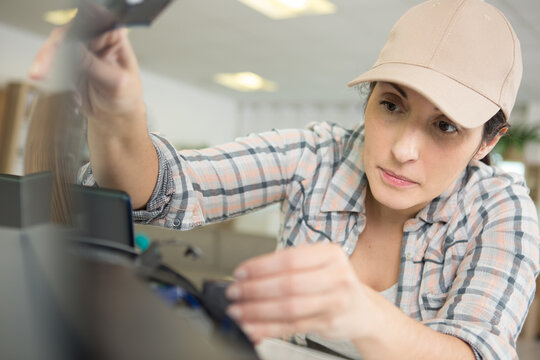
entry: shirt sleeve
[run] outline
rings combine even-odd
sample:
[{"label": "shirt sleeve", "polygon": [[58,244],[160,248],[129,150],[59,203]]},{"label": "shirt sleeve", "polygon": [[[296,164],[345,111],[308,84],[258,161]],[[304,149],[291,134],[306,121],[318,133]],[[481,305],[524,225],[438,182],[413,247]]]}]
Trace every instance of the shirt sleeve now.
[{"label": "shirt sleeve", "polygon": [[468,217],[471,222],[471,237],[466,255],[457,270],[456,276],[445,303],[435,318],[423,323],[437,331],[458,337],[470,345],[477,359],[517,359],[516,341],[522,327],[535,292],[535,279],[539,272],[540,242],[536,209],[524,185],[513,184],[494,194],[486,201],[486,195],[470,201],[482,204],[473,207]]},{"label": "shirt sleeve", "polygon": [[[159,173],[154,191],[145,209],[133,212],[136,221],[185,230],[208,223],[220,221],[255,210],[284,199],[291,181],[312,177],[321,161],[321,149],[336,141],[332,126],[328,125],[314,126],[309,129],[303,130],[275,130],[238,139],[234,142],[208,149],[177,151],[167,139],[157,134],[150,135],[159,158]],[[88,186],[96,186],[88,164],[80,170],[79,182]]]}]

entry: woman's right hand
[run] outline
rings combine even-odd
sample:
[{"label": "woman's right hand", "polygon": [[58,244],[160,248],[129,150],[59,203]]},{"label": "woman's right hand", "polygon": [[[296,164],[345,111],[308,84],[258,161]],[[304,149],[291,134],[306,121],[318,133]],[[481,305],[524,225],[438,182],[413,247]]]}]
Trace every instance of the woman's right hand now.
[{"label": "woman's right hand", "polygon": [[[98,36],[85,44],[75,43],[71,61],[77,66],[77,76],[74,80],[84,114],[88,117],[88,144],[93,175],[99,186],[126,191],[131,196],[134,209],[143,208],[151,196],[156,183],[158,171],[158,159],[156,151],[148,133],[146,121],[146,113],[142,95],[142,87],[137,60],[127,36],[127,29],[117,29]],[[55,59],[68,31],[68,26],[53,31],[38,53],[30,70],[30,77],[36,80],[45,79],[50,73]]]},{"label": "woman's right hand", "polygon": [[[76,44],[74,57],[77,65],[77,79],[74,79],[80,98],[85,115],[94,122],[105,122],[109,133],[114,130],[116,122],[118,126],[118,131],[122,132],[128,122],[139,121],[145,123],[145,109],[142,97],[142,86],[136,57],[127,36],[127,30],[123,28],[107,32],[97,37],[85,44],[80,43]],[[46,78],[50,73],[59,48],[64,41],[69,28],[68,26],[53,30],[35,58],[29,74],[32,79],[39,80]]]}]

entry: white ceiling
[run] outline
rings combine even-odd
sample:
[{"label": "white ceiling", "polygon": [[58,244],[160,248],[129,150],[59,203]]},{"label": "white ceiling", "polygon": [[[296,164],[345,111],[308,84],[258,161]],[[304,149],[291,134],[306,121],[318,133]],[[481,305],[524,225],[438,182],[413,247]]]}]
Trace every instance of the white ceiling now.
[{"label": "white ceiling", "polygon": [[[142,67],[155,72],[216,92],[242,100],[350,102],[358,99],[354,91],[346,87],[347,82],[371,66],[384,42],[392,25],[407,8],[422,1],[414,0],[332,0],[338,8],[337,14],[273,21],[235,0],[175,0],[155,22],[151,28],[135,28],[130,35]],[[524,63],[524,74],[519,101],[540,100],[540,0],[489,0],[492,4],[502,10],[509,19],[521,41]],[[43,35],[49,32],[52,27],[42,21],[44,11],[69,6],[68,0],[0,0],[0,21]],[[213,82],[214,73],[251,71],[277,83],[280,89],[274,93],[242,93],[227,89]]]}]

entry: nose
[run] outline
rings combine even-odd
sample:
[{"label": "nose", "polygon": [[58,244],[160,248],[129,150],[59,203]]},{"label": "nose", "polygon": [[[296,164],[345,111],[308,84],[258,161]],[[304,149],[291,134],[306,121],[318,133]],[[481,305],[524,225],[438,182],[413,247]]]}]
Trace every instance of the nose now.
[{"label": "nose", "polygon": [[414,161],[418,160],[419,155],[419,151],[421,144],[421,131],[414,126],[414,125],[407,121],[401,128],[397,135],[393,145],[392,150],[393,155],[397,161],[401,163],[405,163]]}]

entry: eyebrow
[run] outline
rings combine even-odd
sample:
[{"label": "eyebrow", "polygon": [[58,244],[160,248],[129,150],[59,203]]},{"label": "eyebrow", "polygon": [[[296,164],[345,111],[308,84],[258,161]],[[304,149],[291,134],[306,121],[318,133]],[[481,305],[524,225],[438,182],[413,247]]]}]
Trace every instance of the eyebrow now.
[{"label": "eyebrow", "polygon": [[399,92],[405,99],[408,99],[406,92],[400,87],[397,85],[393,83],[387,83],[390,85],[395,88],[395,90]]}]

